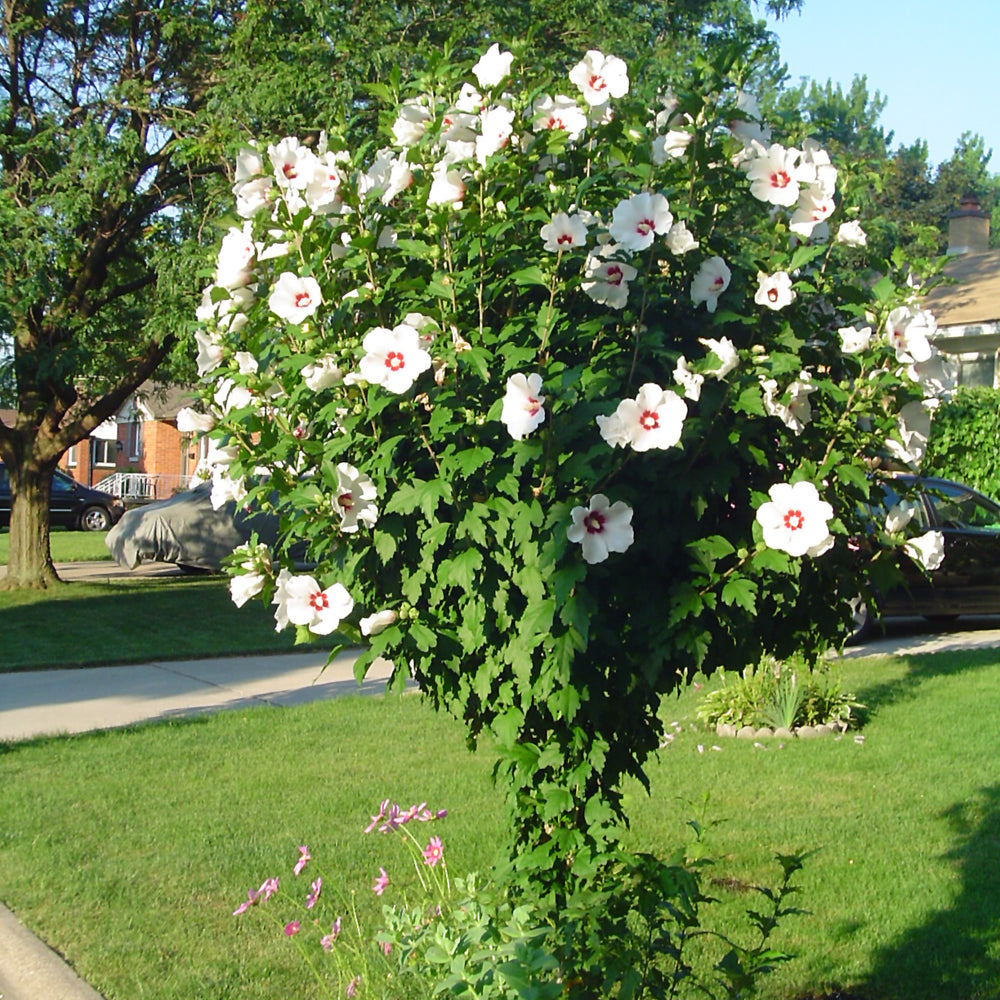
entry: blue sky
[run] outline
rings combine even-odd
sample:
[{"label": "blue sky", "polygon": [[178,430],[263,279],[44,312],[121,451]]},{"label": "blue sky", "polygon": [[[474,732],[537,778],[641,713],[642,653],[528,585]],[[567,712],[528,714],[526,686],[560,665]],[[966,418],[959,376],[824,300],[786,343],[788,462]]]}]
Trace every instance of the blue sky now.
[{"label": "blue sky", "polygon": [[888,100],[880,121],[885,129],[895,131],[893,147],[921,138],[927,140],[932,165],[950,158],[958,138],[966,130],[979,133],[994,152],[989,164],[990,173],[1000,173],[1000,0],[804,0],[801,12],[781,21],[767,20],[780,39],[781,56],[787,64],[792,84],[805,76],[824,84],[828,78],[848,89],[855,75],[866,75],[870,94],[877,90]]}]

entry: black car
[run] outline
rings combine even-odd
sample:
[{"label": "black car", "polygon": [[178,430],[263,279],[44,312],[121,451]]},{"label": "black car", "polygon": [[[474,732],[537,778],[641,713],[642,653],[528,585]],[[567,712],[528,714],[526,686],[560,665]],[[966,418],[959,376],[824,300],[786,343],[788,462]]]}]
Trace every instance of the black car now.
[{"label": "black car", "polygon": [[[936,622],[947,622],[961,615],[980,614],[1000,614],[1000,504],[966,485],[946,479],[898,475],[880,484],[884,501],[872,509],[873,516],[884,520],[886,511],[905,495],[917,505],[907,534],[918,535],[928,531],[940,531],[944,538],[944,559],[937,569],[926,573],[908,557],[901,558],[904,582],[878,598],[878,613],[881,618],[919,615]],[[856,602],[854,620],[856,638],[870,627],[873,617],[864,603]]]},{"label": "black car", "polygon": [[[49,508],[50,526],[61,526],[75,530],[106,531],[119,521],[124,512],[124,506],[121,500],[105,492],[81,484],[57,469],[52,479]],[[0,527],[9,526],[12,501],[10,482],[5,466],[0,462]]]}]

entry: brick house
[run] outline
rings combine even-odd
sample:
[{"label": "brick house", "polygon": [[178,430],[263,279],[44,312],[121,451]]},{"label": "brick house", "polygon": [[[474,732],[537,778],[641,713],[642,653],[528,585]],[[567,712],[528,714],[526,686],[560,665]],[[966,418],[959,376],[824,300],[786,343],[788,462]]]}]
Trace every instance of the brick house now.
[{"label": "brick house", "polygon": [[933,338],[934,346],[948,359],[956,373],[956,385],[1000,387],[1000,249],[990,249],[990,217],[974,195],[967,195],[949,216],[949,260],[944,268],[945,275],[954,280],[954,284],[940,285],[928,294],[924,303],[937,320],[937,331]]},{"label": "brick house", "polygon": [[181,433],[177,427],[177,412],[192,403],[192,395],[187,389],[146,382],[120,409],[116,415],[94,430],[88,439],[71,447],[61,459],[59,466],[79,482],[104,489],[127,499],[142,500],[160,499],[187,488],[207,443],[195,435]]}]

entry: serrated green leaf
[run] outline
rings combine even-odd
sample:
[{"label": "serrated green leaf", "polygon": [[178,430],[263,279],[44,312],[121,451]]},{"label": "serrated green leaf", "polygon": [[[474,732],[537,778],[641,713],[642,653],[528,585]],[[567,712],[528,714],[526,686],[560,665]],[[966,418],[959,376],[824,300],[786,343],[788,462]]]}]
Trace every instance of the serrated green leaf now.
[{"label": "serrated green leaf", "polygon": [[734,577],[727,581],[723,588],[721,596],[723,603],[730,606],[734,604],[753,614],[756,608],[757,585],[752,581],[743,577]]}]

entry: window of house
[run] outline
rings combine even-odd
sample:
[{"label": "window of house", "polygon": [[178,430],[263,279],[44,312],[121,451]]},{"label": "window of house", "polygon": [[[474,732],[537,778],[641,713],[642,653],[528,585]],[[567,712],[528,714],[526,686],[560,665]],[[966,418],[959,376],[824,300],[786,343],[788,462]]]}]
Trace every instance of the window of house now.
[{"label": "window of house", "polygon": [[94,465],[101,467],[115,467],[118,441],[114,440],[99,439],[93,438],[94,457]]},{"label": "window of house", "polygon": [[143,424],[140,420],[136,420],[129,424],[129,459],[141,459],[143,452]]},{"label": "window of house", "polygon": [[67,458],[67,466],[74,469],[78,463],[78,454],[77,445],[74,444],[68,449],[66,454]]}]

